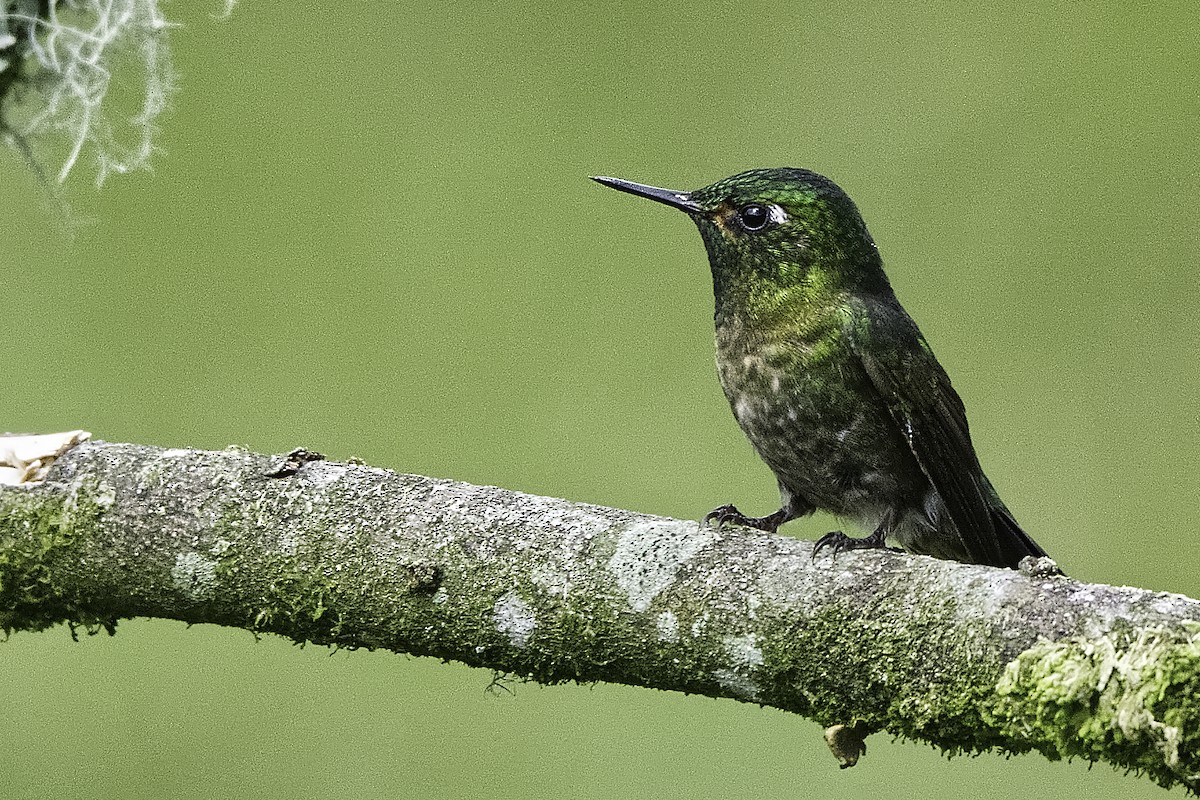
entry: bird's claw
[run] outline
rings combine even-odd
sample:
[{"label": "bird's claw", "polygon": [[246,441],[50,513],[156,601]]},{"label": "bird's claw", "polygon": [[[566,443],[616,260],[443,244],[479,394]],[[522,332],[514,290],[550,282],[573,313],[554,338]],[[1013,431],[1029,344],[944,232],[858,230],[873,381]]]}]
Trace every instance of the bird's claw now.
[{"label": "bird's claw", "polygon": [[714,524],[720,530],[732,525],[752,528],[770,533],[775,533],[780,523],[779,513],[757,518],[748,516],[739,511],[734,505],[728,504],[719,507],[706,514],[703,521],[706,526]]},{"label": "bird's claw", "polygon": [[886,545],[886,537],[878,530],[868,536],[861,538],[851,537],[840,531],[831,531],[819,538],[814,544],[811,558],[814,562],[818,554],[825,548],[832,548],[832,556],[835,560],[839,553],[848,550],[857,550],[880,549],[895,552],[901,552],[895,548],[891,548]]},{"label": "bird's claw", "polygon": [[726,504],[712,510],[704,516],[703,521],[705,525],[715,525],[719,529],[723,528],[729,525],[746,525],[749,519],[737,509],[734,505]]},{"label": "bird's claw", "polygon": [[826,548],[832,548],[832,555],[835,560],[837,554],[850,547],[850,543],[856,541],[840,531],[832,531],[825,534],[814,543],[811,559],[815,561],[819,553]]}]

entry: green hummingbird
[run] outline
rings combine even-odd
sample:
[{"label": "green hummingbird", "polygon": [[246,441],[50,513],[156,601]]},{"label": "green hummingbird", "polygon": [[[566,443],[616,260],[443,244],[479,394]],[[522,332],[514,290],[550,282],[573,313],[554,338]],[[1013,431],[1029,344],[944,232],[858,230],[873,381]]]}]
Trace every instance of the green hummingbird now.
[{"label": "green hummingbird", "polygon": [[782,524],[820,509],[861,522],[872,534],[854,539],[837,530],[818,539],[813,552],[887,547],[889,537],[911,552],[964,562],[1016,568],[1023,557],[1047,555],[1020,527],[984,474],[971,441],[964,406],[919,329],[899,303],[884,272],[881,256],[855,204],[836,183],[807,169],[779,168],[746,171],[692,192],[672,191],[609,177],[592,178],[605,185],[685,211],[698,226],[709,256],[715,296],[716,358],[720,382],[740,427],[778,480],[782,507],[769,516],[749,517],[730,504],[711,511],[704,520],[774,532]]}]

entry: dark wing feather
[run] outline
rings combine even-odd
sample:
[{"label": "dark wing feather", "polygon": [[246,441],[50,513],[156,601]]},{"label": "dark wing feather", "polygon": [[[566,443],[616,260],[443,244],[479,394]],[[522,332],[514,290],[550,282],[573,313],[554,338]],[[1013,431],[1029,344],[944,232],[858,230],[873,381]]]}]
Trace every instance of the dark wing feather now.
[{"label": "dark wing feather", "polygon": [[894,301],[859,300],[854,310],[850,339],[854,351],[891,414],[926,477],[938,492],[969,558],[975,563],[1010,567],[1001,554],[981,468],[971,442],[964,405],[912,319]]}]

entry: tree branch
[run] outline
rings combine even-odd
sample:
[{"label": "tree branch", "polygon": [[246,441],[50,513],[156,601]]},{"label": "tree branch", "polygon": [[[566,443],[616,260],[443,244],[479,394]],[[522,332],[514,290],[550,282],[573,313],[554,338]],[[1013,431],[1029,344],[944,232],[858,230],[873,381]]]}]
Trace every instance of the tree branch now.
[{"label": "tree branch", "polygon": [[239,627],[321,644],[386,649],[453,660],[549,682],[605,681],[731,698],[786,709],[831,727],[829,738],[850,762],[863,735],[880,729],[955,752],[1036,750],[1051,758],[1080,757],[1146,773],[1161,785],[1200,790],[1200,605],[1187,597],[883,552],[848,552],[811,561],[811,543],[739,530],[717,531],[686,522],[348,464],[259,455],[235,449],[211,452],[86,442],[61,455],[40,483],[0,487],[0,623],[6,631],[39,630],[60,622],[112,631],[119,617],[150,616]]}]

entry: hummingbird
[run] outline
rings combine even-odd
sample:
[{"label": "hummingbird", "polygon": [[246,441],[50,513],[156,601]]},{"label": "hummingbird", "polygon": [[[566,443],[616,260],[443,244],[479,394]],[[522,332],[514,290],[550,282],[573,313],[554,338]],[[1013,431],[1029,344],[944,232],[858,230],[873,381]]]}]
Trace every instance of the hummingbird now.
[{"label": "hummingbird", "polygon": [[1047,555],[1020,527],[983,472],[970,437],[964,405],[918,327],[898,301],[884,271],[880,253],[852,199],[830,179],[803,168],[771,168],[746,171],[694,191],[673,191],[609,177],[593,177],[601,184],[682,210],[698,227],[709,257],[715,298],[716,360],[720,384],[741,429],[777,479],[782,507],[767,516],[751,517],[732,505],[722,505],[705,516],[706,524],[743,526],[773,533],[784,523],[820,510],[861,523],[871,534],[857,539],[835,530],[818,539],[812,552],[886,548],[890,538],[910,552],[968,563],[1015,568],[1024,557]]}]

